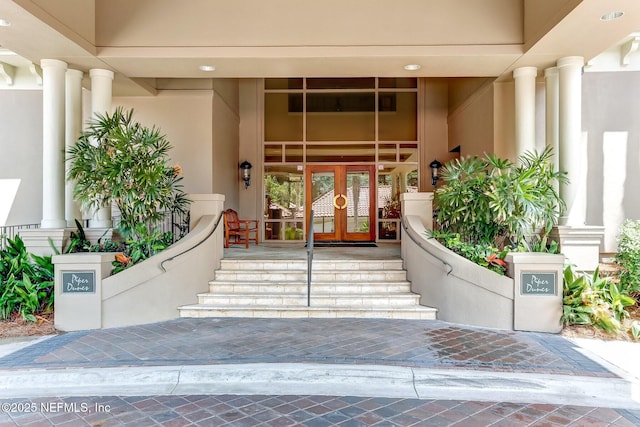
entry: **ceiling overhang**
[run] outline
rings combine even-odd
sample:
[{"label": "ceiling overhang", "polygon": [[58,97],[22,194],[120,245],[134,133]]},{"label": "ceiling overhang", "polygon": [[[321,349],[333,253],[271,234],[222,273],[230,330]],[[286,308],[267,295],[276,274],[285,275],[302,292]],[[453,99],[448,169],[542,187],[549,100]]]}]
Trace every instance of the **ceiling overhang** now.
[{"label": "ceiling overhang", "polygon": [[[462,0],[410,0],[390,6],[385,2],[365,0],[328,0],[311,4],[290,0],[229,2],[222,0],[64,0],[0,0],[0,18],[11,21],[11,27],[0,27],[0,45],[35,64],[44,59],[60,59],[79,71],[100,68],[115,71],[114,94],[156,93],[155,79],[354,76],[493,77],[504,80],[510,79],[514,69],[523,66],[535,66],[541,71],[565,56],[582,56],[588,61],[610,48],[618,53],[618,63],[625,52],[620,48],[640,26],[640,2],[619,0],[478,0],[471,4]],[[602,22],[599,16],[615,10],[624,10],[624,15],[616,21]],[[626,51],[627,66],[631,65],[635,49]],[[216,71],[202,72],[199,65],[214,65]],[[0,55],[0,62],[16,67],[9,57]],[[405,64],[419,64],[420,70],[406,71]]]}]

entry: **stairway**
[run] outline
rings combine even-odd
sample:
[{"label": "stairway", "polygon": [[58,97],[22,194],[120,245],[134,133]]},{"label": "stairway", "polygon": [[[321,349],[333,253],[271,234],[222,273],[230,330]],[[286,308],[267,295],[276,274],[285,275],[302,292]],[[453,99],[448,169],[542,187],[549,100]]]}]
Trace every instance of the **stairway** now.
[{"label": "stairway", "polygon": [[386,318],[409,319],[436,319],[436,309],[419,305],[419,295],[411,293],[401,259],[387,260],[314,260],[311,290],[311,306],[307,307],[307,264],[305,260],[263,260],[222,259],[221,269],[215,272],[215,279],[209,283],[209,293],[198,294],[198,304],[179,307],[180,317],[251,317],[304,318],[308,317],[327,318]]}]

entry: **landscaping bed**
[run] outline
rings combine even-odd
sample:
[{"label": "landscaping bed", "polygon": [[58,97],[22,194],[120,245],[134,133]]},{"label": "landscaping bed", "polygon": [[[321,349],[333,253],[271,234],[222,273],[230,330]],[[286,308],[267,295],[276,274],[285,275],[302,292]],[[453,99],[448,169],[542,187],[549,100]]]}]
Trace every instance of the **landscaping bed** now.
[{"label": "landscaping bed", "polygon": [[54,335],[59,333],[54,326],[54,317],[53,313],[36,316],[36,322],[30,322],[26,321],[17,313],[9,320],[0,321],[0,338],[9,338],[31,336]]}]

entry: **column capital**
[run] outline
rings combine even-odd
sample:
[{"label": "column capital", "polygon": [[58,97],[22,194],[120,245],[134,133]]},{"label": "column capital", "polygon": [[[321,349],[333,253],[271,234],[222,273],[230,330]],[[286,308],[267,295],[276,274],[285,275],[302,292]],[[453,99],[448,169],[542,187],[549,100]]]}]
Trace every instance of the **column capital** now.
[{"label": "column capital", "polygon": [[544,77],[553,77],[558,75],[558,68],[556,67],[549,67],[544,70]]},{"label": "column capital", "polygon": [[515,69],[513,72],[513,76],[514,78],[525,77],[534,77],[534,79],[537,75],[537,68],[535,67],[522,67]]},{"label": "column capital", "polygon": [[89,73],[91,78],[98,77],[105,77],[113,80],[114,76],[114,72],[110,71],[111,70],[99,69],[91,69]]},{"label": "column capital", "polygon": [[57,68],[62,70],[66,70],[68,65],[66,64],[68,63],[59,60],[53,59],[42,59],[39,65],[43,68]]},{"label": "column capital", "polygon": [[580,56],[571,56],[567,57],[561,58],[557,60],[557,68],[572,67],[570,66],[577,67],[583,67],[584,65],[584,58]]}]

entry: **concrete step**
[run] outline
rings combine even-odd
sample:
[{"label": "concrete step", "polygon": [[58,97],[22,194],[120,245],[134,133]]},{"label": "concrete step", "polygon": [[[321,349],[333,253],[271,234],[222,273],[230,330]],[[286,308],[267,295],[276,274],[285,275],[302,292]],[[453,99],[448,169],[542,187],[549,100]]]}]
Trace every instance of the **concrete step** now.
[{"label": "concrete step", "polygon": [[[332,271],[337,270],[345,270],[349,271],[362,270],[403,270],[403,265],[402,260],[350,260],[313,260],[313,270],[316,271],[328,270]],[[230,259],[221,259],[221,270],[264,270],[268,271],[273,270],[301,270],[306,271],[307,265],[307,260],[252,260]]]},{"label": "concrete step", "polygon": [[253,260],[223,259],[219,270],[215,272],[215,279],[209,283],[209,292],[198,294],[198,304],[179,307],[181,317],[276,317],[287,318],[318,317],[424,319],[436,319],[436,309],[419,305],[420,297],[413,293],[401,260],[316,260],[313,264],[311,292],[311,307],[307,307],[307,260]]},{"label": "concrete step", "polygon": [[[228,281],[251,282],[306,282],[307,278],[307,274],[306,270],[268,270],[247,269],[243,270],[219,270],[214,273],[215,281],[230,282]],[[374,271],[368,270],[358,270],[348,271],[336,270],[316,271],[314,270],[312,274],[312,282],[371,282],[394,281],[402,281],[406,280],[406,271],[402,270]]]},{"label": "concrete step", "polygon": [[437,309],[422,306],[390,308],[333,307],[323,306],[301,307],[276,307],[255,305],[239,306],[234,307],[199,304],[181,307],[180,312],[181,317],[241,317],[264,318],[379,318],[402,319],[414,319],[435,320]]},{"label": "concrete step", "polygon": [[[385,293],[361,295],[327,294],[311,294],[311,305],[338,307],[360,307],[364,308],[387,307],[397,308],[402,307],[414,307],[419,305],[419,295],[410,293],[392,294]],[[266,306],[280,306],[284,308],[306,306],[307,302],[307,293],[255,294],[221,293],[204,293],[198,295],[198,303],[206,305],[233,306],[253,305]]]},{"label": "concrete step", "polygon": [[[410,282],[406,281],[387,281],[383,282],[312,282],[312,294],[337,293],[349,295],[354,294],[379,293],[394,293],[411,292],[411,287]],[[263,294],[276,293],[302,293],[306,294],[308,287],[306,281],[292,282],[266,282],[256,283],[252,282],[222,281],[211,281],[209,284],[209,293],[236,293],[240,294],[249,293]]]}]

